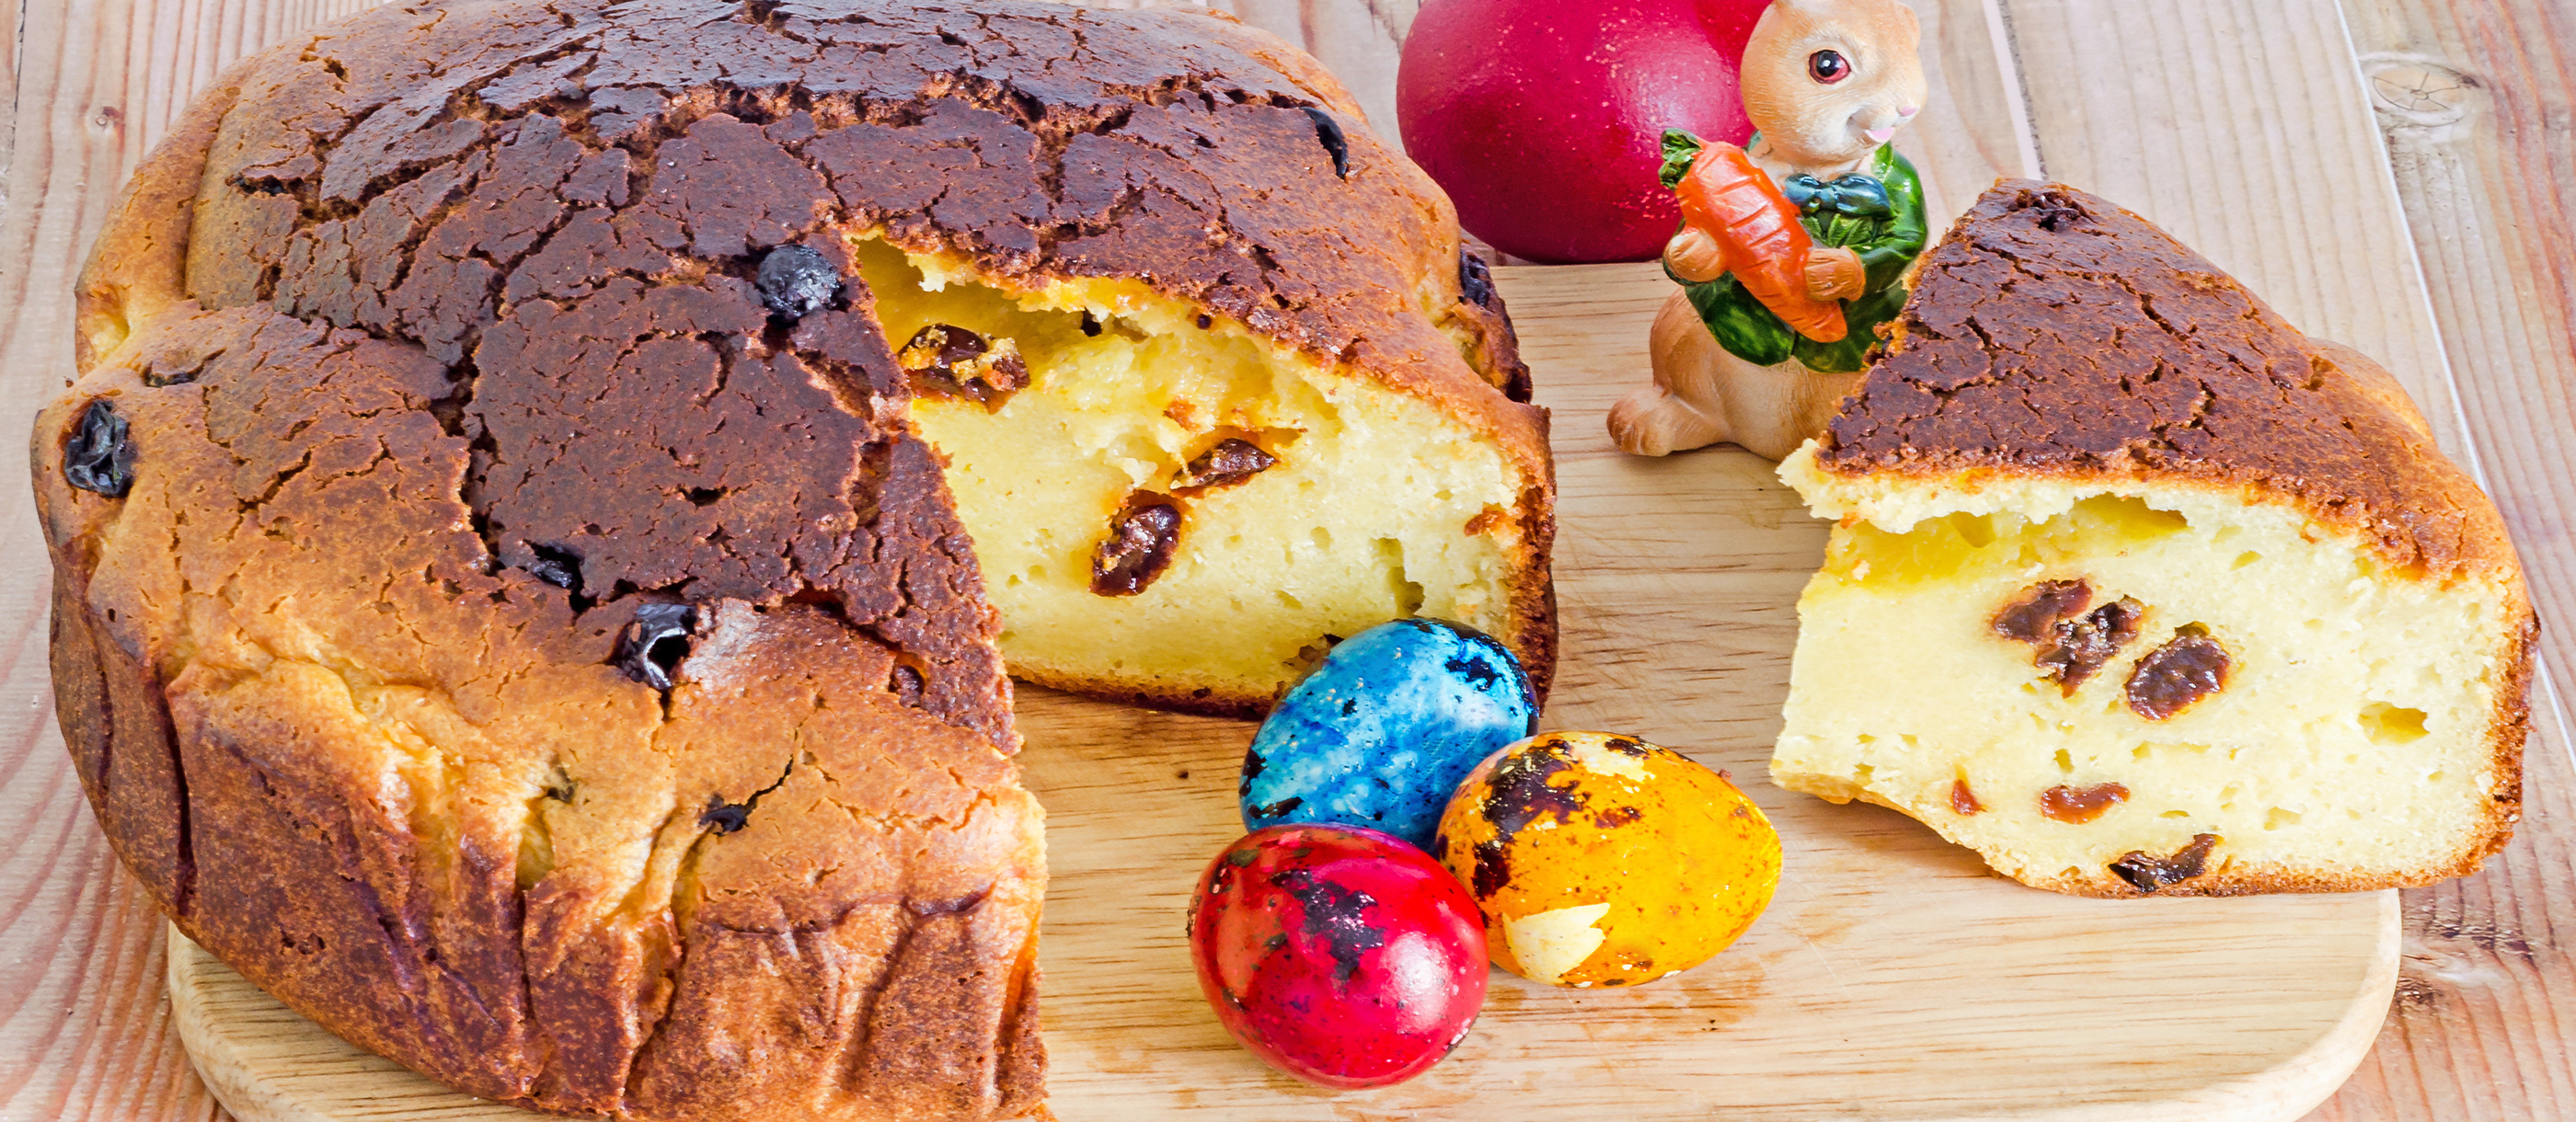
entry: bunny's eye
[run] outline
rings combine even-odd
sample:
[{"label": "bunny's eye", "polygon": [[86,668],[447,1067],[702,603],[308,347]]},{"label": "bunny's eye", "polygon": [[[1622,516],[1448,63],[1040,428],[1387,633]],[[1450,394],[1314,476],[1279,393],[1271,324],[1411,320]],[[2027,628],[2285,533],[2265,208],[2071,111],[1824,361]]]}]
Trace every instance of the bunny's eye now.
[{"label": "bunny's eye", "polygon": [[1851,65],[1841,54],[1833,50],[1820,50],[1811,55],[1808,61],[1808,71],[1812,79],[1820,84],[1835,84],[1847,78],[1851,72]]}]

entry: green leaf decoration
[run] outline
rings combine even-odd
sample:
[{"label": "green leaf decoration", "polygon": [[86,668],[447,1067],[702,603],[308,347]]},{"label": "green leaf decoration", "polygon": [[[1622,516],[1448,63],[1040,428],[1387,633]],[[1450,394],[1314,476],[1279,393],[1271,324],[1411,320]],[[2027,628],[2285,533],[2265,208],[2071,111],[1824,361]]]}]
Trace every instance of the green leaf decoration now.
[{"label": "green leaf decoration", "polygon": [[1704,141],[1686,131],[1678,129],[1667,129],[1662,134],[1663,160],[1658,178],[1666,189],[1676,188],[1704,146]]}]

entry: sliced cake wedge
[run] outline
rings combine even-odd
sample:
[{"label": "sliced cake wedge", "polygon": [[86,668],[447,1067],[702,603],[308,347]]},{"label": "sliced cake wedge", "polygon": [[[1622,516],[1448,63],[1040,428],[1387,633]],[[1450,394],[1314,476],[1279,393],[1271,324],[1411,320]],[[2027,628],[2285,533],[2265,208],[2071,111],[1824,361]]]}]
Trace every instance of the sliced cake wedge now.
[{"label": "sliced cake wedge", "polygon": [[2013,180],[1991,189],[1920,264],[1912,298],[1881,358],[1831,427],[1780,466],[1818,516],[1836,519],[1825,564],[1802,595],[1791,694],[1771,770],[1777,784],[1840,802],[1857,798],[1905,811],[2027,885],[2093,896],[2368,890],[2463,876],[2506,842],[2516,818],[2535,618],[2499,512],[2441,451],[2395,379],[2352,350],[2307,338],[2218,268],[2140,217],[2070,187]]}]

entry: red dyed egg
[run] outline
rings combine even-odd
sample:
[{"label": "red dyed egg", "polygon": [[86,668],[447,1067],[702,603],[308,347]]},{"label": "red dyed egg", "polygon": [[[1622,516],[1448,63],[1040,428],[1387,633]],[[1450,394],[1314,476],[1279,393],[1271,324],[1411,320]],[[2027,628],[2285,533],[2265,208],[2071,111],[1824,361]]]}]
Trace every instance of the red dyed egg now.
[{"label": "red dyed egg", "polygon": [[1486,946],[1480,912],[1461,884],[1429,855],[1386,833],[1349,827],[1284,823],[1246,835],[1208,866],[1191,901],[1191,943],[1199,980],[1221,1023],[1248,1049],[1276,1068],[1314,1083],[1343,1089],[1399,1083],[1427,1070],[1465,1038],[1487,991]]},{"label": "red dyed egg", "polygon": [[1768,0],[1424,0],[1403,44],[1396,90],[1398,126],[1408,154],[1452,197],[1462,226],[1507,254],[1551,263],[1644,260],[1656,257],[1681,220],[1673,194],[1658,182],[1661,131],[1678,127],[1709,138],[1741,144],[1753,131],[1739,93],[1738,68],[1744,47]]}]

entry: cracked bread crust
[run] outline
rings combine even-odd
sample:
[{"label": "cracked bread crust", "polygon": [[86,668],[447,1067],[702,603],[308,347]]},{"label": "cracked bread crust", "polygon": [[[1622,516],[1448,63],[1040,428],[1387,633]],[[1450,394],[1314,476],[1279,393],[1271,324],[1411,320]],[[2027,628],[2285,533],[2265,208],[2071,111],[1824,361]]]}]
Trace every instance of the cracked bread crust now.
[{"label": "cracked bread crust", "polygon": [[[696,600],[703,621],[667,699],[609,664],[638,593],[576,611],[571,594],[522,569],[491,564],[463,491],[473,448],[439,423],[449,371],[410,347],[253,308],[171,312],[89,374],[38,422],[38,452],[58,454],[82,410],[103,399],[126,415],[143,467],[121,500],[73,489],[52,469],[39,482],[57,572],[56,664],[61,722],[110,840],[186,932],[298,1010],[358,1043],[477,1095],[546,1109],[638,1117],[988,1117],[1034,1103],[1044,1067],[1035,1037],[1034,938],[1044,875],[1038,813],[985,724],[1009,728],[997,675],[985,707],[948,720],[896,687],[923,653],[852,622],[840,600],[746,595]],[[954,530],[926,447],[891,435],[881,477],[850,471],[850,491],[875,494],[879,520],[850,537],[886,558],[863,568],[897,587],[915,561],[967,581],[897,608],[971,642],[991,630]],[[739,830],[709,812],[744,807]]]},{"label": "cracked bread crust", "polygon": [[2442,579],[2465,571],[2519,572],[2494,505],[2432,443],[2391,378],[2353,351],[2307,338],[2231,277],[2142,218],[2073,187],[2010,179],[1989,190],[1918,266],[1914,294],[1858,392],[1819,439],[1815,463],[1827,473],[1941,476],[1980,471],[2056,477],[2157,478],[2258,491],[2303,509],[2312,519],[2368,543],[2392,568]]},{"label": "cracked bread crust", "polygon": [[[369,12],[241,81],[238,109],[221,118],[195,194],[183,292],[209,308],[267,301],[286,313],[414,340],[435,359],[470,372],[491,329],[541,303],[577,310],[614,280],[746,273],[741,258],[774,245],[868,235],[958,264],[976,280],[1010,292],[1102,280],[1234,322],[1273,345],[1427,401],[1500,447],[1523,479],[1509,593],[1516,626],[1502,630],[1543,688],[1554,667],[1552,461],[1502,300],[1481,277],[1470,293],[1452,208],[1434,183],[1363,128],[1343,129],[1347,176],[1339,176],[1310,109],[1356,118],[1357,106],[1313,61],[1266,34],[1188,12],[1090,12],[1036,4],[913,7],[863,2],[484,3]],[[1153,703],[1235,712],[1245,706],[1171,695]]]},{"label": "cracked bread crust", "polygon": [[[2521,764],[2538,623],[2500,512],[2468,475],[2439,451],[2422,416],[2394,377],[2356,350],[2303,335],[2227,274],[2141,217],[2066,185],[2007,179],[1988,191],[1918,265],[1912,296],[1855,396],[1783,472],[1814,471],[1820,513],[1862,518],[1874,492],[1917,482],[1973,494],[1988,482],[2015,478],[2191,489],[2297,509],[2317,530],[2353,539],[2385,565],[2385,579],[2500,588],[2505,609],[2496,708],[2486,728],[2497,787],[2482,828],[2462,851],[2391,881],[2366,882],[2296,869],[2268,869],[2167,888],[2165,895],[2364,890],[2467,875],[2506,844],[2519,817]],[[2127,895],[2088,881],[2041,883],[2062,892]]]}]

